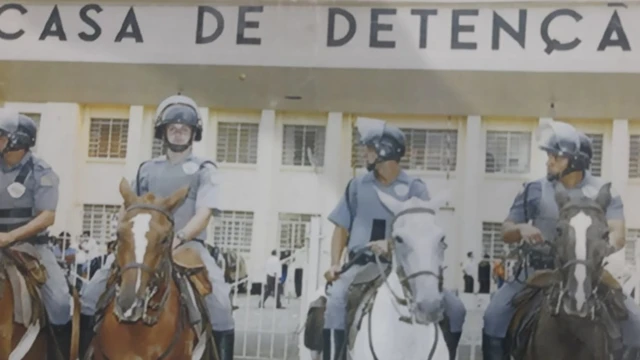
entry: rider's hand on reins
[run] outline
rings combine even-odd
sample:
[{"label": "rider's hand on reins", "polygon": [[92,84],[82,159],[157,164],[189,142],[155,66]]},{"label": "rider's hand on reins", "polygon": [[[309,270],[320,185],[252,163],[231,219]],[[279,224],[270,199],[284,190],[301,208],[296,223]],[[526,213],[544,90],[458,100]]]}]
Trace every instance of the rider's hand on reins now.
[{"label": "rider's hand on reins", "polygon": [[388,254],[389,252],[389,244],[387,240],[377,240],[371,242],[367,245],[376,255],[380,256],[384,256]]},{"label": "rider's hand on reins", "polygon": [[518,226],[522,240],[522,241],[533,245],[540,244],[544,242],[541,231],[537,228],[529,224],[521,224]]},{"label": "rider's hand on reins", "polygon": [[339,274],[341,270],[341,266],[339,265],[332,265],[325,273],[324,275],[325,279],[328,283],[330,283],[336,280],[339,276]]}]

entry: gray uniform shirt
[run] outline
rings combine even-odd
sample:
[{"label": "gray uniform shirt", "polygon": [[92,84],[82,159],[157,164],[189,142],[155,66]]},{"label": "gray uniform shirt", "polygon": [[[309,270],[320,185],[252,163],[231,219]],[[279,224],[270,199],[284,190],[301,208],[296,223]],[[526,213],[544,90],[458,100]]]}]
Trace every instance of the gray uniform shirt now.
[{"label": "gray uniform shirt", "polygon": [[[179,232],[194,217],[196,209],[204,207],[211,210],[216,216],[219,212],[219,186],[220,182],[218,169],[212,164],[203,164],[206,160],[191,154],[182,161],[171,164],[165,156],[161,156],[143,163],[139,169],[139,195],[149,192],[162,197],[167,197],[185,185],[189,185],[190,189],[185,200],[174,212],[175,229]],[[200,240],[206,240],[206,227],[196,238]],[[132,187],[136,192],[137,184],[135,178],[132,182]]]},{"label": "gray uniform shirt", "polygon": [[[0,212],[4,216],[0,216],[0,232],[7,232],[26,224],[43,211],[56,211],[59,195],[59,177],[47,163],[35,156],[32,152],[28,151],[20,162],[14,166],[8,167],[0,157]],[[31,161],[33,165],[24,181],[24,193],[12,192],[9,188],[16,180],[22,170]],[[26,211],[14,211],[22,208]],[[9,210],[14,210],[9,215]],[[27,208],[32,210],[27,212]]]},{"label": "gray uniform shirt", "polygon": [[418,197],[424,200],[430,200],[426,185],[421,179],[409,175],[402,170],[392,184],[386,186],[380,183],[371,172],[353,178],[349,184],[348,189],[329,216],[329,220],[337,226],[349,230],[348,250],[352,252],[360,250],[371,241],[380,240],[391,237],[391,222],[393,215],[380,201],[375,190],[376,187],[382,191],[392,196],[400,201],[404,201],[412,197]]}]

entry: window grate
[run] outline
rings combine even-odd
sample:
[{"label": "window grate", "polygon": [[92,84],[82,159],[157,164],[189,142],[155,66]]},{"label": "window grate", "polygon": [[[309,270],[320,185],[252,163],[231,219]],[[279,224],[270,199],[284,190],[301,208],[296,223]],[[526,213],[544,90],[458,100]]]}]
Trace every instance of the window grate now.
[{"label": "window grate", "polygon": [[280,213],[279,216],[279,233],[278,235],[280,247],[280,251],[288,250],[292,251],[296,249],[304,248],[306,245],[307,236],[311,220],[312,215],[306,214]]},{"label": "window grate", "polygon": [[82,232],[89,231],[93,240],[108,242],[112,235],[112,230],[115,225],[111,223],[114,218],[113,214],[119,212],[121,206],[117,205],[93,204],[83,204]]},{"label": "window grate", "polygon": [[127,151],[128,129],[128,119],[114,119],[92,118],[90,124],[90,129],[88,155],[91,158],[113,158],[122,159],[126,158]]},{"label": "window grate", "polygon": [[531,148],[531,132],[497,131],[487,131],[486,139],[485,172],[489,173],[523,174],[528,173],[530,168]]},{"label": "window grate", "polygon": [[512,250],[515,249],[516,245],[509,245],[505,244],[502,238],[502,223],[488,222],[483,222],[482,225],[482,258],[485,254],[490,255],[491,261],[502,258],[507,257]]},{"label": "window grate", "polygon": [[217,154],[216,158],[219,163],[230,163],[257,164],[259,124],[249,123],[230,123],[220,122],[218,125]]},{"label": "window grate", "polygon": [[[282,165],[297,166],[310,166],[314,165],[320,167],[324,165],[325,136],[326,132],[326,126],[298,125],[284,125],[283,134]],[[307,155],[307,149],[312,149],[315,164],[311,164],[311,160]]]},{"label": "window grate", "polygon": [[236,251],[244,253],[250,253],[252,241],[253,217],[253,212],[247,211],[222,211],[219,216],[215,217],[212,223],[214,237],[212,242],[225,251]]}]

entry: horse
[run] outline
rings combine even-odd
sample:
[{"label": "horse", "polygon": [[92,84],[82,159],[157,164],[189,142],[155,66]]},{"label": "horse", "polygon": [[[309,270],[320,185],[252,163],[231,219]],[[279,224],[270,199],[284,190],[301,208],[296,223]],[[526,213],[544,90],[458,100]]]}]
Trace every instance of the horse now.
[{"label": "horse", "polygon": [[609,229],[605,213],[611,199],[610,182],[601,188],[595,199],[586,196],[570,197],[562,185],[557,184],[555,196],[559,211],[559,217],[555,242],[549,244],[556,266],[554,270],[538,270],[527,282],[527,286],[512,299],[517,311],[510,323],[508,337],[511,357],[518,360],[550,359],[559,360],[605,360],[613,356],[616,346],[620,347],[621,334],[616,322],[626,317],[626,309],[622,289],[615,279],[604,269],[604,261],[609,249],[608,239]]},{"label": "horse", "polygon": [[[353,360],[402,359],[419,359],[438,360],[449,359],[450,355],[439,323],[444,319],[443,299],[441,278],[446,246],[444,230],[435,222],[436,213],[445,200],[446,194],[431,201],[424,201],[416,197],[403,201],[399,201],[376,188],[379,199],[394,216],[391,222],[391,237],[388,241],[392,264],[386,267],[379,260],[362,269],[351,287],[349,298],[347,338],[344,351]],[[322,359],[322,332],[327,290],[321,288],[317,290],[317,298],[310,304],[305,327],[304,342],[314,360]]]},{"label": "horse", "polygon": [[100,360],[115,359],[154,359],[173,360],[218,358],[213,344],[210,326],[202,298],[211,292],[211,286],[199,254],[184,245],[172,251],[172,243],[174,239],[172,212],[183,202],[190,188],[184,186],[166,198],[156,197],[152,192],[139,197],[132,191],[128,182],[122,178],[119,188],[124,204],[125,213],[118,226],[114,261],[105,292],[100,298],[96,315],[95,335],[84,358]]},{"label": "horse", "polygon": [[73,302],[71,344],[58,344],[54,333],[48,322],[46,311],[38,288],[46,282],[46,271],[39,261],[39,257],[32,245],[28,243],[23,243],[3,250],[0,253],[0,321],[0,359],[17,360],[21,359],[28,360],[54,359],[58,360],[77,359],[78,355],[79,335],[79,311],[80,307],[78,293],[69,284],[69,289]]}]

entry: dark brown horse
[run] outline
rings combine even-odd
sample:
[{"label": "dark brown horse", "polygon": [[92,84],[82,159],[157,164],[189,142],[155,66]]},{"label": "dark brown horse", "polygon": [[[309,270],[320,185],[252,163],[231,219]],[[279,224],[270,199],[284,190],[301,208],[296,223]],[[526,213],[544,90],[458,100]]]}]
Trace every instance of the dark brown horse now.
[{"label": "dark brown horse", "polygon": [[556,186],[556,199],[560,212],[554,249],[557,269],[538,272],[528,281],[528,287],[513,300],[517,310],[510,326],[511,354],[515,359],[538,360],[548,359],[561,360],[609,360],[620,341],[618,321],[626,316],[623,294],[619,285],[612,276],[603,269],[603,262],[609,250],[608,239],[609,230],[605,213],[611,200],[610,183],[601,188],[595,200],[588,197],[570,198],[562,185]]},{"label": "dark brown horse", "polygon": [[[210,359],[215,353],[212,344],[208,320],[204,314],[201,298],[212,290],[199,255],[187,247],[179,247],[173,254],[172,262],[173,222],[172,211],[183,201],[188,192],[188,187],[182,188],[166,198],[157,197],[150,193],[138,197],[131,189],[127,181],[123,179],[120,184],[120,192],[124,201],[125,213],[118,227],[116,255],[105,293],[100,300],[98,307],[96,333],[92,342],[92,348],[85,357],[104,360],[149,359],[181,360],[186,359]],[[188,293],[200,293],[199,297],[181,296]],[[200,316],[200,321],[194,321],[195,316]]]},{"label": "dark brown horse", "polygon": [[25,243],[0,251],[0,310],[0,359],[19,360],[19,359],[30,360],[56,359],[58,360],[77,359],[78,355],[79,327],[79,311],[80,307],[78,294],[73,287],[72,292],[74,304],[74,312],[72,318],[72,329],[71,344],[57,344],[53,332],[48,323],[46,311],[41,297],[37,288],[46,282],[46,272],[37,259],[37,254],[31,245]]}]

